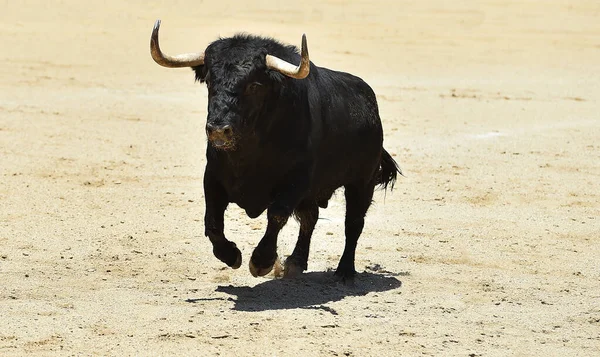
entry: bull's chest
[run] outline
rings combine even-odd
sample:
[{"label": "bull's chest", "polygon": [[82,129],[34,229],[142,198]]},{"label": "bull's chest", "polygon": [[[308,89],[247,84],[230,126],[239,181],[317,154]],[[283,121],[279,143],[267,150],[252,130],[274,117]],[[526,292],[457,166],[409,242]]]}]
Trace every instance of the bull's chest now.
[{"label": "bull's chest", "polygon": [[225,187],[230,202],[234,203],[246,211],[247,215],[252,218],[256,218],[266,209],[267,209],[271,201],[271,196],[272,186],[268,184],[264,178],[258,178],[247,175],[242,177],[237,177],[231,176],[224,179]]}]

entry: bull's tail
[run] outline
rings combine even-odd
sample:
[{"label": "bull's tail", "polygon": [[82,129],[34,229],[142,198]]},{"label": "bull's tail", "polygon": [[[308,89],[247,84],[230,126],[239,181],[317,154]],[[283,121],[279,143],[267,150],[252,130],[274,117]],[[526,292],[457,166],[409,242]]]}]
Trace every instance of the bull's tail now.
[{"label": "bull's tail", "polygon": [[382,153],[380,167],[378,171],[377,184],[386,191],[389,185],[392,191],[397,178],[397,174],[403,175],[402,171],[396,162],[388,152],[384,148]]}]

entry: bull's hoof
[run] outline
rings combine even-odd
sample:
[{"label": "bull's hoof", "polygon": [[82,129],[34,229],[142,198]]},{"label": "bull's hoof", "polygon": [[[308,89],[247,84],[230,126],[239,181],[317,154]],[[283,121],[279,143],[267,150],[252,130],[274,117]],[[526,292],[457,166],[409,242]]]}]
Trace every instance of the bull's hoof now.
[{"label": "bull's hoof", "polygon": [[285,261],[284,275],[283,273],[284,278],[295,278],[301,275],[306,269],[306,267],[300,264],[291,256]]},{"label": "bull's hoof", "polygon": [[270,273],[273,268],[277,259],[277,253],[272,257],[265,259],[263,254],[256,250],[255,249],[253,254],[252,252],[252,258],[250,258],[250,262],[249,266],[250,270],[250,274],[255,277],[260,276],[264,276]]},{"label": "bull's hoof", "polygon": [[237,269],[241,266],[242,262],[242,256],[240,251],[237,247],[235,243],[229,241],[224,244],[213,247],[213,254],[220,260],[226,264],[233,269]]},{"label": "bull's hoof", "polygon": [[347,286],[353,286],[354,284],[354,280],[356,273],[357,272],[353,269],[342,269],[338,268],[334,274],[334,279],[339,282]]},{"label": "bull's hoof", "polygon": [[240,268],[242,263],[242,257],[241,253],[238,248],[237,253],[237,257],[235,262],[232,266],[231,264],[231,268],[236,269]]},{"label": "bull's hoof", "polygon": [[264,276],[271,272],[273,268],[274,264],[268,267],[259,267],[254,264],[251,259],[249,263],[249,269],[252,276],[256,277],[260,276]]}]

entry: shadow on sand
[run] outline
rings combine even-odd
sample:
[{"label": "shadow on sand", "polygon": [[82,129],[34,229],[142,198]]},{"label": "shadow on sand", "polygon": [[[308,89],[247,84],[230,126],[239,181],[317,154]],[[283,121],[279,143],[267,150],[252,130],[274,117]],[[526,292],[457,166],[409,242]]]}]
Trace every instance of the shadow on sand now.
[{"label": "shadow on sand", "polygon": [[396,277],[367,272],[357,274],[353,286],[347,286],[335,281],[332,272],[309,272],[296,279],[280,279],[268,280],[253,287],[225,286],[219,286],[216,290],[236,297],[233,309],[239,311],[261,311],[300,308],[311,309],[321,309],[336,314],[335,310],[321,305],[330,302],[338,301],[348,296],[363,296],[371,292],[382,292],[398,288],[403,284]]}]

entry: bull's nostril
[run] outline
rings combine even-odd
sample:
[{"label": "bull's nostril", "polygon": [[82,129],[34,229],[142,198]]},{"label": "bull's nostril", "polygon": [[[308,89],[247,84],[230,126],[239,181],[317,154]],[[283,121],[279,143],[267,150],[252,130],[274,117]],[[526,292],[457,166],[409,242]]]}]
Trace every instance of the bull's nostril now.
[{"label": "bull's nostril", "polygon": [[211,133],[215,130],[215,126],[209,123],[207,123],[206,127],[206,131],[209,135]]},{"label": "bull's nostril", "polygon": [[224,134],[228,137],[232,135],[232,130],[230,125],[225,125],[222,129]]}]

